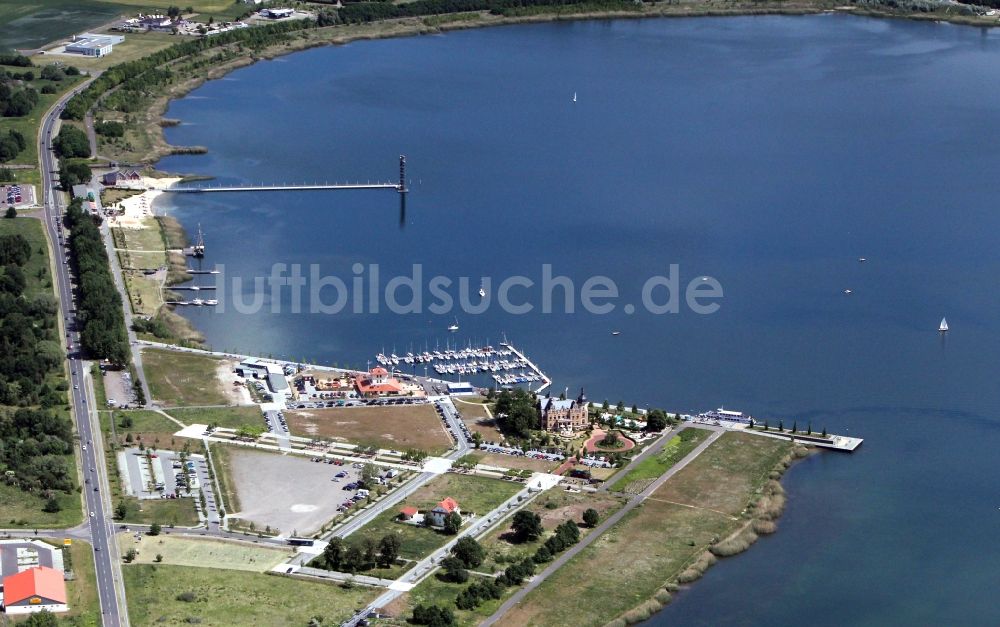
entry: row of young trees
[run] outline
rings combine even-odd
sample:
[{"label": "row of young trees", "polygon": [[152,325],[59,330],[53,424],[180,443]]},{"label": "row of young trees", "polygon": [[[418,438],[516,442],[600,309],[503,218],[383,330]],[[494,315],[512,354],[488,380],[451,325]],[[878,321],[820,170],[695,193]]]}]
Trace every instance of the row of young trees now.
[{"label": "row of young trees", "polygon": [[633,3],[620,0],[416,0],[414,2],[395,4],[389,1],[375,2],[362,2],[346,4],[341,8],[334,10],[321,12],[319,19],[320,26],[327,26],[342,23],[363,23],[403,17],[414,17],[473,11],[488,11],[497,15],[506,14],[512,10],[536,7],[552,7],[569,6],[585,4],[589,7],[598,6],[613,8],[632,7]]},{"label": "row of young trees", "polygon": [[77,319],[82,327],[81,342],[84,351],[92,358],[109,360],[113,365],[124,365],[128,360],[130,352],[121,299],[113,280],[104,243],[99,230],[93,219],[81,209],[81,199],[74,199],[66,211],[66,223],[70,231],[70,245],[78,283],[77,295],[78,309]]},{"label": "row of young trees", "polygon": [[316,22],[301,20],[269,24],[265,26],[235,30],[207,37],[187,40],[136,60],[115,65],[104,72],[85,89],[69,100],[61,115],[63,119],[82,120],[89,109],[103,96],[112,90],[117,90],[107,104],[110,109],[126,110],[144,101],[149,94],[158,87],[168,83],[173,79],[173,73],[164,66],[185,57],[189,57],[211,49],[238,44],[251,51],[288,40],[289,33],[313,26]]},{"label": "row of young trees", "polygon": [[313,565],[325,569],[351,573],[368,570],[377,566],[381,568],[389,568],[395,563],[399,556],[401,545],[399,538],[395,533],[389,533],[377,541],[370,537],[352,538],[348,540],[338,537],[332,538],[320,558],[314,560]]}]

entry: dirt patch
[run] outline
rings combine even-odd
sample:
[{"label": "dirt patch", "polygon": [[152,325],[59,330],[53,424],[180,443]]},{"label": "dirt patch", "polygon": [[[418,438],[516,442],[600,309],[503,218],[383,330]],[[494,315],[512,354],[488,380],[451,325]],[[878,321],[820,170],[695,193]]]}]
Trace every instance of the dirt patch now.
[{"label": "dirt patch", "polygon": [[287,411],[286,417],[292,433],[298,435],[329,438],[333,440],[397,450],[417,449],[433,454],[440,454],[450,448],[452,442],[445,429],[442,422],[430,404],[401,406],[338,408]]},{"label": "dirt patch", "polygon": [[253,404],[253,400],[248,391],[240,379],[235,373],[234,368],[238,362],[231,360],[221,360],[216,369],[216,377],[220,383],[221,388],[229,404],[238,405],[248,405]]},{"label": "dirt patch", "polygon": [[553,462],[531,458],[497,454],[485,454],[480,458],[478,463],[486,465],[511,469],[526,470],[530,470],[540,472],[550,472],[558,466],[560,462]]}]

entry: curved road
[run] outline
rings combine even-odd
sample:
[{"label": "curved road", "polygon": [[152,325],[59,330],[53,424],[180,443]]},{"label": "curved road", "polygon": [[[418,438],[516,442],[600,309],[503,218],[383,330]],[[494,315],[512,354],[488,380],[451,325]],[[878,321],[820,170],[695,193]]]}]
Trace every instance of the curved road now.
[{"label": "curved road", "polygon": [[85,481],[83,488],[86,520],[94,550],[97,589],[102,613],[102,624],[107,627],[116,627],[129,625],[118,549],[115,540],[106,467],[103,456],[103,445],[93,406],[92,386],[87,365],[81,355],[67,251],[65,234],[61,224],[62,198],[56,187],[58,165],[52,150],[52,133],[67,100],[87,86],[89,80],[61,98],[46,114],[42,122],[39,139],[39,152],[42,178],[43,218],[52,253],[60,311],[66,330],[67,354],[73,386],[69,393],[81,449],[79,453]]}]

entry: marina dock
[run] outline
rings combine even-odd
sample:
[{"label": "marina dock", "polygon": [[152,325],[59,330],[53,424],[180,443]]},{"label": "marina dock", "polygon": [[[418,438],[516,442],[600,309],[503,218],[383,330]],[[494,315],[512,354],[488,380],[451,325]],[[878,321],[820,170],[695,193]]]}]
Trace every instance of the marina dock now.
[{"label": "marina dock", "polygon": [[375,360],[382,366],[396,368],[402,365],[416,366],[422,364],[425,368],[432,368],[440,376],[467,376],[490,376],[498,386],[507,386],[525,383],[541,383],[540,387],[534,391],[541,392],[551,384],[549,377],[535,364],[514,346],[505,341],[496,348],[488,345],[483,347],[447,348],[443,351],[436,348],[432,351],[428,349],[420,353],[409,352],[401,357],[394,352],[388,355],[379,352]]}]

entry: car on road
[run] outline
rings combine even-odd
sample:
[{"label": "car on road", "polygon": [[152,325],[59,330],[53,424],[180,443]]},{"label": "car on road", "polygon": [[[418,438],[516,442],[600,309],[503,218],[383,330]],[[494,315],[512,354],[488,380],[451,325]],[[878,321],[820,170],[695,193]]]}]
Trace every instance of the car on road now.
[{"label": "car on road", "polygon": [[95,516],[95,512],[91,511],[90,513],[90,517],[94,517]]}]

